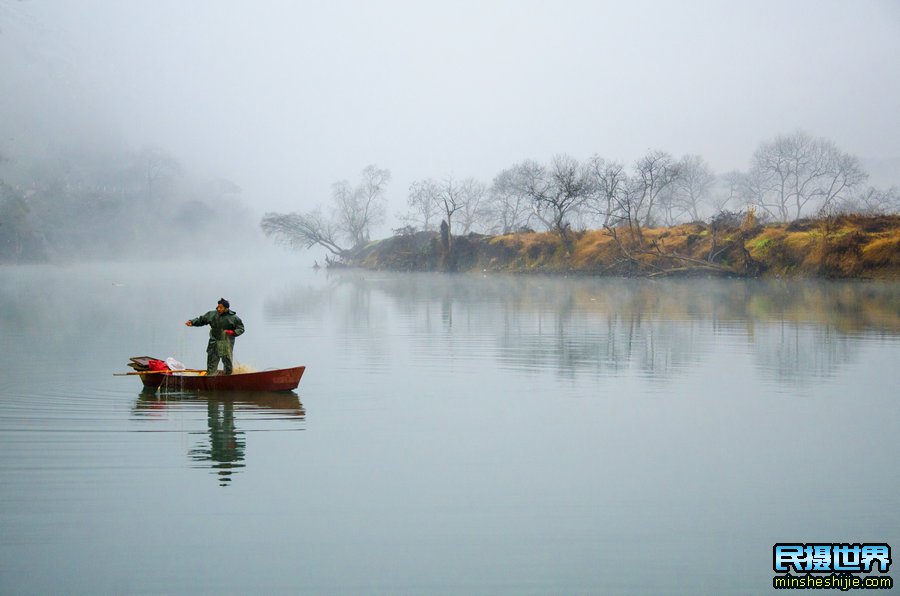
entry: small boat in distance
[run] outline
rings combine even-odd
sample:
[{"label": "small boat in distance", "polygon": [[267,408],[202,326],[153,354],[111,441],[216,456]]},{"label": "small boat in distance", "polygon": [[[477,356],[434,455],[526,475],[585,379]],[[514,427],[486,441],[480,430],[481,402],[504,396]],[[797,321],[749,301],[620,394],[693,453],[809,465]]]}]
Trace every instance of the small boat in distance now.
[{"label": "small boat in distance", "polygon": [[305,370],[305,366],[243,373],[208,375],[204,371],[192,370],[179,371],[166,369],[162,370],[148,370],[143,360],[150,360],[146,357],[131,358],[135,372],[125,374],[141,376],[145,391],[155,391],[161,389],[169,391],[259,391],[282,392],[296,389]]}]

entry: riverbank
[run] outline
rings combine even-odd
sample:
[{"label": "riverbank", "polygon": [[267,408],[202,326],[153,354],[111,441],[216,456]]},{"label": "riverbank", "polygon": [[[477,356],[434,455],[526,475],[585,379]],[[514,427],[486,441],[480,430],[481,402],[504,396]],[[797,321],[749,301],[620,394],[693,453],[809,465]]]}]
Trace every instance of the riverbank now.
[{"label": "riverbank", "polygon": [[350,254],[345,264],[364,268],[401,271],[492,271],[498,272],[636,276],[714,275],[740,277],[802,277],[900,279],[900,216],[852,216],[816,219],[804,219],[788,223],[757,225],[751,217],[739,222],[694,223],[665,228],[638,229],[625,227],[568,233],[565,240],[558,234],[533,232],[491,236],[474,234],[456,237],[446,246],[436,232],[421,232],[397,236],[373,242]]}]

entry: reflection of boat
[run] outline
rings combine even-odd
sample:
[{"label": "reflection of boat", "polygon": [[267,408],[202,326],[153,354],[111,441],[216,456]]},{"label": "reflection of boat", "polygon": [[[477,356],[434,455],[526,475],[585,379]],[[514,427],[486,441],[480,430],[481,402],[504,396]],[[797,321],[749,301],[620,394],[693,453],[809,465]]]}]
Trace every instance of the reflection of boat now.
[{"label": "reflection of boat", "polygon": [[293,368],[269,370],[259,372],[239,373],[228,375],[208,375],[191,372],[159,371],[141,371],[140,376],[146,390],[164,389],[171,391],[290,391],[297,388],[306,366],[293,367]]},{"label": "reflection of boat", "polygon": [[183,411],[202,412],[198,406],[206,405],[207,434],[189,430],[190,435],[208,434],[207,440],[201,440],[189,450],[188,455],[197,467],[210,468],[218,478],[220,486],[226,486],[230,484],[235,474],[245,467],[245,453],[248,433],[239,429],[237,423],[239,418],[271,421],[304,421],[306,412],[296,393],[292,391],[276,393],[264,391],[230,391],[226,393],[195,391],[180,393],[158,393],[155,389],[145,390],[139,396],[135,404],[133,414],[135,419],[151,421],[167,420],[161,414],[176,403],[187,405],[188,409]]},{"label": "reflection of boat", "polygon": [[211,392],[198,391],[168,392],[162,395],[155,388],[145,389],[139,395],[134,407],[134,414],[144,418],[143,412],[154,412],[164,409],[173,403],[183,402],[188,403],[199,403],[212,401],[218,403],[230,403],[249,411],[268,410],[278,410],[281,415],[303,419],[306,413],[297,393],[293,391],[280,392],[260,391],[242,391],[238,390],[222,393],[217,391]]}]

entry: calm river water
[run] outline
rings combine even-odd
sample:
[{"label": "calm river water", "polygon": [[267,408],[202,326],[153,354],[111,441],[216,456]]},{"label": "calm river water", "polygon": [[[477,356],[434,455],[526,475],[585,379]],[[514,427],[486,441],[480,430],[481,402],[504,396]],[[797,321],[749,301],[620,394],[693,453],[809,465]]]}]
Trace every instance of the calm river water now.
[{"label": "calm river water", "polygon": [[[772,583],[772,547],[775,542],[887,542],[900,549],[900,284],[791,281],[638,280],[318,271],[304,269],[289,257],[221,264],[0,267],[0,594],[310,593],[387,594],[766,593]],[[204,366],[207,329],[188,329],[182,322],[212,309],[220,296],[228,297],[248,328],[235,347],[236,361],[260,370],[302,364],[308,367],[298,392],[286,394],[141,394],[138,378],[120,376],[130,356],[173,356],[192,367]]]}]

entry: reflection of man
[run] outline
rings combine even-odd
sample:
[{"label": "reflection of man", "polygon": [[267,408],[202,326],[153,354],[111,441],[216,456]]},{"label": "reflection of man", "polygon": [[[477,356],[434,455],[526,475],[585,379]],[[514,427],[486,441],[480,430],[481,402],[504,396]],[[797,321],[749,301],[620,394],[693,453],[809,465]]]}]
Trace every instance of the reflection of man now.
[{"label": "reflection of man", "polygon": [[235,338],[244,333],[244,325],[235,312],[230,310],[230,303],[222,297],[218,302],[215,310],[185,322],[186,327],[210,325],[210,337],[207,348],[207,374],[211,375],[215,373],[220,359],[223,361],[225,375],[231,375],[233,368],[233,362],[232,357]]},{"label": "reflection of man", "polygon": [[242,432],[236,430],[234,415],[234,404],[230,401],[220,402],[210,398],[208,402],[208,421],[210,442],[209,449],[195,449],[190,452],[195,461],[209,461],[214,462],[213,468],[218,470],[219,481],[221,486],[225,486],[230,482],[232,474],[239,468],[243,467],[245,443]]}]

